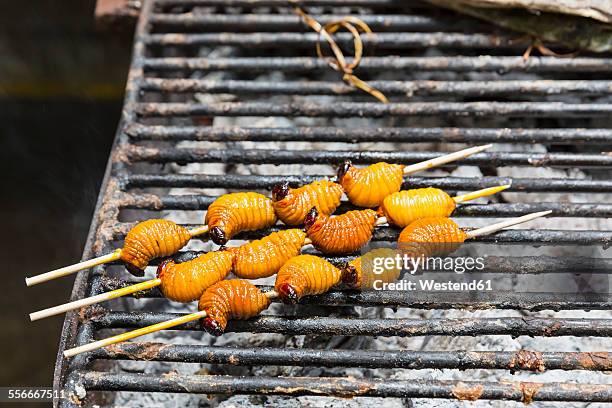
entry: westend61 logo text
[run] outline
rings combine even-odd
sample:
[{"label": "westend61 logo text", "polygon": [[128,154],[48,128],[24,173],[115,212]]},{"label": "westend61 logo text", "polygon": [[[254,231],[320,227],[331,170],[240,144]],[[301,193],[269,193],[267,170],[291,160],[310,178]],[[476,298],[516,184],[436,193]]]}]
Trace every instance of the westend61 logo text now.
[{"label": "westend61 logo text", "polygon": [[377,275],[383,274],[385,270],[396,269],[404,270],[412,275],[419,271],[433,271],[454,272],[458,274],[474,271],[482,271],[485,267],[485,258],[481,257],[419,257],[412,257],[406,254],[397,254],[393,257],[378,257],[371,259],[372,268],[372,272]]}]

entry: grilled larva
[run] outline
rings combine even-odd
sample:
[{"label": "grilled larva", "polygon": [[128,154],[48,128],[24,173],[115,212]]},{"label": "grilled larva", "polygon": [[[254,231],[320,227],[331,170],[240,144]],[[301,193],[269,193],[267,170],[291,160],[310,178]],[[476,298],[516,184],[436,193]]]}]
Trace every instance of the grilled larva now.
[{"label": "grilled larva", "polygon": [[219,245],[224,245],[234,235],[242,231],[247,231],[256,230],[268,227],[276,223],[277,219],[272,204],[272,200],[261,194],[250,192],[241,192],[223,195],[214,201],[209,207],[205,218],[205,222],[209,227],[209,233],[212,240]]},{"label": "grilled larva", "polygon": [[302,296],[313,295],[323,293],[339,283],[341,279],[341,271],[329,262],[319,257],[311,255],[300,255],[291,259],[284,264],[279,271],[276,279],[275,288],[278,293],[281,300],[290,303],[296,303]]},{"label": "grilled larva", "polygon": [[433,217],[416,220],[402,230],[399,236],[398,243],[398,250],[412,257],[424,257],[442,255],[448,254],[454,251],[464,242],[467,237],[464,231],[459,228],[455,222],[448,218],[442,217]]},{"label": "grilled larva", "polygon": [[249,282],[244,280],[236,279],[220,281],[207,289],[200,299],[198,306],[199,310],[203,310],[207,312],[207,317],[203,319],[202,324],[206,331],[212,335],[219,336],[224,332],[229,319],[234,319],[245,320],[255,316],[268,307],[270,303],[269,298],[258,288]]},{"label": "grilled larva", "polygon": [[362,210],[349,211],[341,215],[330,217],[323,214],[319,214],[317,209],[314,206],[309,212],[305,221],[305,227],[308,238],[311,239],[313,246],[327,254],[336,254],[351,253],[357,251],[371,239],[377,217],[376,211],[370,209]]},{"label": "grilled larva", "polygon": [[264,278],[275,274],[287,260],[299,254],[307,235],[301,229],[288,229],[273,233],[259,240],[253,241],[238,247],[228,249],[235,254],[234,263],[234,273],[241,278],[252,279]]},{"label": "grilled larva", "polygon": [[375,288],[375,282],[391,283],[398,280],[402,270],[395,261],[391,267],[383,262],[381,266],[383,270],[379,273],[374,272],[374,263],[376,259],[395,259],[398,253],[395,249],[389,248],[376,248],[359,257],[347,263],[342,270],[342,280],[344,284],[353,289],[360,290],[367,290]]},{"label": "grilled larva", "polygon": [[332,214],[340,204],[343,188],[339,184],[326,180],[319,180],[295,189],[290,188],[288,183],[282,183],[275,186],[272,191],[273,206],[279,219],[287,225],[294,226],[303,224],[305,218],[309,210],[313,207],[317,207],[320,213],[328,215]]},{"label": "grilled larva", "polygon": [[177,264],[169,258],[158,265],[157,277],[161,279],[160,289],[166,298],[180,302],[191,302],[198,299],[208,287],[226,278],[232,269],[234,256],[231,251],[223,251],[210,252],[199,256],[193,260]]},{"label": "grilled larva", "polygon": [[404,165],[391,164],[383,162],[376,163],[364,168],[358,168],[352,165],[351,161],[345,161],[340,167],[338,171],[338,181],[344,189],[351,203],[357,206],[371,208],[379,206],[385,197],[400,190],[403,180],[403,175]]},{"label": "grilled larva", "polygon": [[404,228],[416,219],[435,217],[447,217],[453,212],[456,207],[455,201],[445,192],[438,188],[426,188],[407,190],[396,192],[385,197],[379,211],[386,217],[389,224]]},{"label": "grilled larva", "polygon": [[160,257],[172,255],[188,243],[192,236],[188,230],[171,221],[162,219],[151,219],[138,224],[130,230],[126,236],[123,247],[121,251],[121,259],[125,264],[127,269],[136,276],[143,276],[144,271],[150,260]]}]

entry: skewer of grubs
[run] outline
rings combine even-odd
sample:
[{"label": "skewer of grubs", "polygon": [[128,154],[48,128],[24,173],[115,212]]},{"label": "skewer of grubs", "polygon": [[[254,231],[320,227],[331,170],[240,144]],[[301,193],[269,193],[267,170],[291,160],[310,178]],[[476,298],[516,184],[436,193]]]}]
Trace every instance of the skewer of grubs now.
[{"label": "skewer of grubs", "polygon": [[512,185],[508,184],[483,189],[452,197],[442,190],[432,187],[398,191],[391,194],[384,199],[378,211],[381,214],[385,216],[391,226],[403,228],[418,219],[433,217],[447,217],[451,215],[456,208],[457,204],[496,194],[509,188]]},{"label": "skewer of grubs", "polygon": [[151,259],[172,255],[185,246],[193,237],[210,232],[211,239],[218,244],[224,244],[228,238],[241,231],[249,231],[268,227],[276,223],[276,218],[271,200],[261,194],[250,192],[248,193],[232,193],[221,196],[210,205],[205,220],[205,225],[189,230],[171,221],[162,219],[153,219],[140,222],[129,231],[125,238],[123,247],[103,256],[58,269],[32,277],[26,279],[26,285],[30,286],[68,275],[86,269],[99,265],[119,260],[123,261],[127,269],[135,276],[143,276],[145,268]]},{"label": "skewer of grubs", "polygon": [[199,311],[173,319],[100,340],[64,351],[64,357],[68,358],[103,347],[119,343],[148,334],[167,329],[196,320],[204,319],[203,326],[206,330],[215,333],[224,330],[229,318],[244,320],[255,316],[268,307],[272,299],[278,297],[278,293],[274,290],[264,292],[246,280],[236,279],[222,281],[208,288],[201,298],[198,305]]},{"label": "skewer of grubs", "polygon": [[394,257],[398,253],[406,254],[413,258],[418,258],[449,254],[458,249],[465,240],[491,234],[508,227],[526,222],[549,215],[553,212],[549,210],[529,214],[473,230],[465,231],[449,218],[443,217],[434,217],[418,219],[404,228],[399,236],[397,251],[390,248],[377,248],[347,263],[342,270],[342,281],[350,288],[359,290],[372,288],[372,284],[377,280],[388,283],[397,280],[401,270],[396,267],[384,268],[381,274],[364,273],[363,264],[375,258]]},{"label": "skewer of grubs", "polygon": [[119,260],[123,261],[130,272],[137,276],[142,276],[149,261],[157,257],[172,255],[187,244],[192,237],[207,233],[209,229],[206,225],[189,230],[171,221],[163,219],[151,219],[139,223],[130,230],[126,236],[123,248],[116,250],[109,254],[31,277],[26,278],[26,285],[30,286],[72,274],[85,269]]},{"label": "skewer of grubs", "polygon": [[473,154],[479,153],[493,146],[489,145],[478,146],[466,149],[408,166],[383,162],[376,163],[363,168],[358,168],[352,165],[351,161],[347,160],[338,168],[338,181],[342,186],[350,202],[357,206],[371,208],[379,206],[388,195],[399,191],[403,182],[403,176],[429,169],[458,160],[465,158]]},{"label": "skewer of grubs", "polygon": [[[372,209],[353,211],[334,217],[317,217],[314,207],[306,225],[308,236],[301,229],[290,229],[274,232],[267,236],[244,244],[238,247],[227,248],[234,256],[232,266],[233,273],[241,278],[256,279],[268,277],[276,274],[286,261],[299,254],[303,246],[313,244],[325,253],[348,253],[356,251],[370,240],[375,225],[383,225],[389,220],[385,217],[378,217]],[[42,310],[30,314],[31,321],[37,320],[135,293],[162,285],[162,293],[171,300],[186,302],[195,300],[199,293],[196,288],[193,300],[171,294],[172,286],[163,283],[162,278],[165,269],[177,267],[184,274],[190,272],[194,280],[199,283],[197,287],[204,289],[216,281],[198,274],[205,274],[203,267],[207,259],[203,255],[193,260],[177,265],[167,259],[158,266],[158,278]],[[450,215],[449,206],[445,204],[440,212],[432,209],[425,211],[423,203],[433,206],[441,205],[438,201],[429,199],[432,194],[430,190],[438,190],[437,196],[442,195],[452,200],[447,194],[436,189],[417,189],[424,194],[411,195],[414,200],[403,200],[399,205],[389,206],[392,217],[399,219],[399,214],[409,212],[413,206],[412,213],[426,216],[431,214]],[[492,194],[507,188],[509,186],[497,186],[454,197],[455,201],[462,202]],[[218,268],[211,265],[211,277],[219,276]],[[228,271],[218,280],[224,279]]]},{"label": "skewer of grubs", "polygon": [[[271,299],[278,297],[285,302],[296,303],[303,296],[324,293],[343,280],[343,273],[324,259],[310,255],[299,255],[286,262],[278,273],[274,291],[264,292],[246,280],[227,280],[216,283],[207,289],[202,296],[198,305],[200,311],[146,327],[117,335],[64,351],[64,356],[69,357],[121,342],[192,321],[203,319],[203,327],[213,335],[221,335],[229,318],[248,319],[257,315],[268,307]],[[450,243],[450,247],[444,247],[445,251],[451,252],[458,246],[456,242],[493,233],[508,227],[549,215],[553,211],[542,211],[511,219],[488,226],[465,232],[458,227],[452,220],[443,217],[418,220],[404,229],[398,240],[399,244],[408,242],[435,243]],[[426,247],[427,254],[440,253],[441,247]],[[425,254],[418,251],[413,253],[421,256]]]},{"label": "skewer of grubs", "polygon": [[277,216],[284,224],[292,226],[301,225],[310,209],[316,206],[320,214],[331,215],[340,204],[343,192],[346,192],[350,202],[355,205],[369,208],[379,206],[387,195],[400,191],[404,176],[429,169],[468,157],[473,154],[481,152],[492,146],[490,144],[466,149],[408,166],[380,162],[361,169],[352,166],[348,160],[338,170],[338,184],[328,180],[319,180],[295,189],[289,187],[289,183],[285,182],[275,185],[272,191],[272,201]]},{"label": "skewer of grubs", "polygon": [[218,337],[224,332],[229,319],[245,320],[258,315],[270,305],[271,300],[278,297],[285,302],[294,303],[298,301],[301,296],[324,293],[340,282],[341,274],[340,270],[324,259],[311,255],[300,255],[290,259],[281,269],[278,274],[274,290],[264,292],[246,280],[234,279],[219,282],[209,287],[200,298],[198,305],[199,311],[194,313],[97,341],[65,351],[63,356],[68,357],[132,339],[143,335],[170,328],[193,321],[202,319],[202,327],[209,333]]}]

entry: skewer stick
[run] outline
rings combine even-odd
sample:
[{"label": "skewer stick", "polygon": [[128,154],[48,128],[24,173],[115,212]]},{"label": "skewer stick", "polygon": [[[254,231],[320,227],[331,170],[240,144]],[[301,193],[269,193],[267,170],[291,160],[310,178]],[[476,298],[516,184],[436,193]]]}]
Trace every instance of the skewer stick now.
[{"label": "skewer stick", "polygon": [[69,275],[73,273],[99,265],[119,260],[121,256],[121,249],[118,249],[109,254],[75,264],[38,275],[24,279],[28,287],[44,282]]},{"label": "skewer stick", "polygon": [[453,199],[456,203],[460,203],[477,199],[483,197],[490,196],[507,189],[511,187],[511,183],[506,185],[502,185],[483,189],[471,192],[466,194],[453,197]]},{"label": "skewer stick", "polygon": [[493,146],[491,143],[486,145],[478,146],[469,148],[445,155],[408,166],[404,167],[404,174],[407,175],[422,171],[445,164],[466,158],[474,154],[479,153]]},{"label": "skewer stick", "polygon": [[494,224],[489,226],[466,232],[467,239],[490,234],[511,226],[523,223],[551,214],[552,213],[551,209],[546,211],[538,212],[515,218]]},{"label": "skewer stick", "polygon": [[[115,344],[148,334],[167,329],[186,323],[204,318],[207,316],[206,311],[200,311],[182,316],[142,328],[127,332],[70,349],[64,351],[64,357],[68,358],[82,353],[92,351],[107,346]],[[269,298],[272,299],[278,297],[278,293],[274,290],[263,293]]]},{"label": "skewer stick", "polygon": [[83,307],[92,305],[145,290],[161,285],[161,279],[157,278],[151,280],[132,285],[97,295],[56,306],[32,313],[29,316],[31,321],[34,321],[63,313]]},{"label": "skewer stick", "polygon": [[[76,272],[96,266],[119,260],[121,257],[121,249],[118,249],[109,254],[71,265],[25,279],[26,284],[28,287],[51,280],[69,275]],[[209,229],[207,225],[203,225],[188,231],[192,238],[193,237],[207,233]]]},{"label": "skewer stick", "polygon": [[68,358],[84,352],[92,351],[99,348],[126,341],[130,339],[173,327],[206,317],[206,311],[198,311],[200,312],[193,313],[145,327],[97,341],[64,351],[64,356]]},{"label": "skewer stick", "polygon": [[207,233],[209,229],[208,225],[203,225],[199,227],[197,227],[188,231],[191,236],[192,237],[193,237]]}]

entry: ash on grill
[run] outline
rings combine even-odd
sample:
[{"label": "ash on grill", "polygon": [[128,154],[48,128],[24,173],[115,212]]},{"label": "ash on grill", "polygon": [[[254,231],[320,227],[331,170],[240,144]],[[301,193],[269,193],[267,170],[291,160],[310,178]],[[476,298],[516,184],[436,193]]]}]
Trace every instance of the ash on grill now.
[{"label": "ash on grill", "polygon": [[[382,152],[414,154],[433,151],[453,151],[478,142],[498,141],[494,148],[501,153],[409,178],[418,187],[430,185],[426,177],[450,176],[431,183],[448,190],[465,192],[514,178],[513,192],[503,192],[499,205],[483,205],[497,199],[484,199],[460,211],[459,225],[480,226],[491,223],[491,217],[523,214],[527,204],[554,203],[557,213],[569,218],[536,221],[529,228],[563,230],[551,240],[567,237],[567,231],[580,231],[566,239],[595,244],[610,242],[610,162],[599,152],[611,149],[610,120],[604,116],[612,110],[610,81],[599,80],[609,73],[609,60],[591,55],[571,60],[533,57],[528,63],[520,62],[521,45],[508,45],[515,36],[423,5],[402,8],[392,1],[355,1],[355,7],[307,7],[310,15],[360,13],[377,34],[374,49],[364,37],[366,52],[375,53],[363,60],[364,79],[385,93],[392,102],[416,103],[377,118],[368,96],[352,90],[315,58],[311,40],[301,43],[298,38],[315,38],[283,2],[266,1],[254,9],[247,1],[231,1],[235,7],[222,8],[217,1],[158,0],[144,3],[136,39],[134,63],[124,118],[110,176],[127,182],[128,192],[140,198],[122,210],[120,221],[101,213],[90,240],[117,235],[116,224],[160,214],[182,224],[199,224],[212,197],[239,189],[266,191],[275,181],[287,178],[296,181],[334,172],[333,164],[345,158],[340,154],[318,159],[318,151]],[[129,354],[122,344],[96,353],[93,365],[82,356],[68,367],[59,362],[56,381],[82,401],[74,386],[84,384],[88,398],[95,388],[117,391],[109,397],[116,406],[157,406],[171,403],[180,406],[328,406],[343,407],[464,406],[463,400],[481,399],[476,406],[509,406],[502,397],[527,402],[540,399],[595,400],[597,391],[562,391],[547,383],[612,384],[610,376],[599,370],[612,367],[609,355],[568,353],[611,350],[609,303],[595,304],[589,313],[568,301],[566,310],[555,312],[527,304],[490,310],[426,309],[414,302],[411,308],[364,307],[358,300],[354,306],[301,305],[294,308],[273,304],[265,315],[303,317],[330,316],[330,325],[350,319],[411,319],[425,327],[419,336],[384,336],[384,329],[375,325],[359,335],[326,335],[323,330],[305,329],[305,334],[285,334],[264,319],[232,326],[238,331],[214,338],[199,330],[158,332],[138,340],[170,344],[138,347]],[[291,383],[252,385],[259,395],[208,395],[151,392],[195,389],[183,376],[198,381],[198,375],[231,375],[257,379],[267,377],[333,377],[357,382],[356,391],[341,392],[343,385],[332,384],[332,395],[290,397],[268,393],[292,394]],[[245,347],[300,348],[321,350],[348,351],[388,351],[365,362],[339,363],[327,368],[324,355],[309,367],[299,367],[289,358],[270,364],[266,353],[249,357],[237,351]],[[190,306],[152,297],[116,301],[108,309],[155,313],[134,324],[134,315],[101,314],[95,328],[139,326],[166,318],[159,313],[191,313]],[[96,268],[91,291],[85,292],[87,278],[80,277],[75,290],[91,294],[113,286],[96,274],[125,277],[121,267]],[[422,352],[423,359],[394,369],[394,350]],[[65,325],[78,331],[77,342],[87,342],[95,327],[70,320]],[[573,336],[555,334],[562,319],[591,319],[592,329],[576,323],[567,326]],[[312,152],[312,158],[276,162],[275,151]],[[476,318],[470,338],[444,321]],[[135,387],[136,373],[143,373],[170,385]],[[188,353],[160,357],[174,345],[195,346],[192,361]],[[84,369],[129,376],[103,382]],[[180,103],[170,107],[174,112],[191,111],[188,115],[163,112],[163,105],[131,105],[148,102]],[[492,331],[477,326],[500,320],[502,335],[486,335]],[[505,245],[503,256],[522,256],[525,248]],[[193,241],[188,250],[209,252],[212,243]],[[367,384],[376,379],[390,384],[377,393]],[[248,159],[254,149],[269,149],[270,155]],[[108,207],[109,183],[102,192],[102,210]],[[250,35],[248,31],[271,31],[272,37]],[[529,236],[507,236],[509,241],[530,241]],[[212,148],[220,151],[216,160],[205,157]],[[207,349],[212,363],[198,363]],[[299,132],[316,127],[330,127],[324,132]],[[544,81],[552,78],[577,80],[571,83]],[[363,102],[352,110],[340,102]],[[453,380],[452,390],[435,381]],[[434,318],[439,319],[444,335],[438,335]],[[537,318],[550,318],[547,325],[540,327]],[[505,102],[509,105],[496,107],[488,101]],[[455,401],[432,400],[435,394]],[[404,128],[376,133],[376,128]],[[261,324],[263,333],[248,333]],[[221,347],[238,346],[236,354]],[[411,399],[400,398],[402,386]],[[538,336],[510,337],[517,332]],[[274,284],[272,277],[257,284]],[[237,379],[233,386],[249,387]],[[286,114],[274,116],[280,106]],[[145,278],[154,277],[154,265]],[[127,154],[132,164],[120,161]],[[165,34],[186,31],[185,36]],[[404,57],[385,60],[389,54]],[[257,16],[240,15],[252,10]],[[555,401],[540,406],[558,406]],[[106,243],[95,249],[102,253]]]}]

